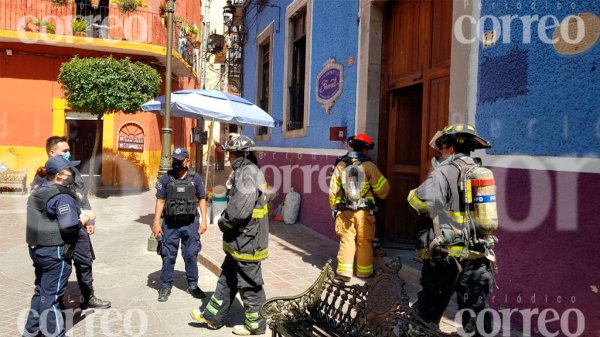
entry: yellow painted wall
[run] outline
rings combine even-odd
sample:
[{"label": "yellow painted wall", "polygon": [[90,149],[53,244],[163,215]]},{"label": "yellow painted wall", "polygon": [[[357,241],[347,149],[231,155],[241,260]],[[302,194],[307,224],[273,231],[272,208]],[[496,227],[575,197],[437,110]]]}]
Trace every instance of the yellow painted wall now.
[{"label": "yellow painted wall", "polygon": [[32,147],[10,146],[0,146],[0,163],[4,163],[11,170],[28,170],[27,181],[28,185],[32,181],[37,169],[38,168],[44,165],[47,159],[47,155],[44,147]]},{"label": "yellow painted wall", "polygon": [[53,119],[52,128],[52,135],[63,136],[65,135],[66,127],[65,115],[65,111],[68,107],[66,100],[62,98],[54,98],[52,103],[53,108],[52,121]]}]

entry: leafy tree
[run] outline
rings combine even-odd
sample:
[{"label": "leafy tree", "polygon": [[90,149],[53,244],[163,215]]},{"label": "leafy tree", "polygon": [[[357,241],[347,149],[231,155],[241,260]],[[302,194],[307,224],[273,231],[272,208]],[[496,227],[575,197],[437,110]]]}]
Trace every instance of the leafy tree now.
[{"label": "leafy tree", "polygon": [[129,58],[118,60],[111,57],[93,58],[80,58],[76,56],[61,66],[58,81],[62,86],[67,101],[70,107],[75,110],[92,113],[97,116],[94,146],[90,162],[89,177],[90,192],[95,193],[95,189],[93,177],[95,165],[95,160],[100,141],[103,115],[116,112],[133,113],[139,112],[141,105],[157,95],[160,89],[161,78],[157,70],[146,64],[139,62],[132,62]]}]

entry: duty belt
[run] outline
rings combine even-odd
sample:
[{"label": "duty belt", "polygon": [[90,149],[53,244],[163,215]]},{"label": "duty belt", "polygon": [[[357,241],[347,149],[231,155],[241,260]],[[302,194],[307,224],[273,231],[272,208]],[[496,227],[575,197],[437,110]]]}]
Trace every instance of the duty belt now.
[{"label": "duty belt", "polygon": [[[447,253],[450,256],[458,258],[467,259],[474,259],[487,258],[483,252],[471,251],[467,247],[461,246],[444,246],[443,248]],[[431,254],[430,249],[427,248],[417,249],[417,257],[423,260],[427,260],[431,258]]]}]

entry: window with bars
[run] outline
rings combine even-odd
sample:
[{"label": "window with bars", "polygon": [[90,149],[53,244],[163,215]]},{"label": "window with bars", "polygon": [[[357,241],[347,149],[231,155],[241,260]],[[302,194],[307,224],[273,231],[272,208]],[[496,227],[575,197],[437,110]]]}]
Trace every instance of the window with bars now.
[{"label": "window with bars", "polygon": [[[270,93],[271,51],[271,44],[269,39],[259,46],[259,54],[258,75],[260,76],[259,85],[257,89],[259,106],[265,111],[271,113],[270,108]],[[268,134],[268,127],[259,127],[256,134],[259,136]]]},{"label": "window with bars", "polygon": [[289,114],[287,115],[286,128],[287,131],[298,130],[304,128],[305,83],[306,67],[306,8],[297,14],[291,21],[292,33],[291,73],[291,81],[288,89],[289,99]]}]

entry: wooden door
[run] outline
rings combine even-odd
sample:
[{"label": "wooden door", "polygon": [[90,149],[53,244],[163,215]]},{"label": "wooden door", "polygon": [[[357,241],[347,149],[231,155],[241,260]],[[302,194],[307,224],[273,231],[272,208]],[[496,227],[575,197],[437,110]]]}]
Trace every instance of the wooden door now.
[{"label": "wooden door", "polygon": [[382,49],[382,105],[380,113],[380,130],[379,163],[390,183],[392,189],[384,208],[385,214],[386,244],[391,245],[411,245],[416,237],[414,220],[409,211],[406,198],[410,190],[417,187],[425,178],[430,168],[430,161],[435,152],[427,145],[435,132],[447,124],[449,111],[450,57],[452,37],[452,0],[392,0],[386,5],[383,29],[384,41]]}]

